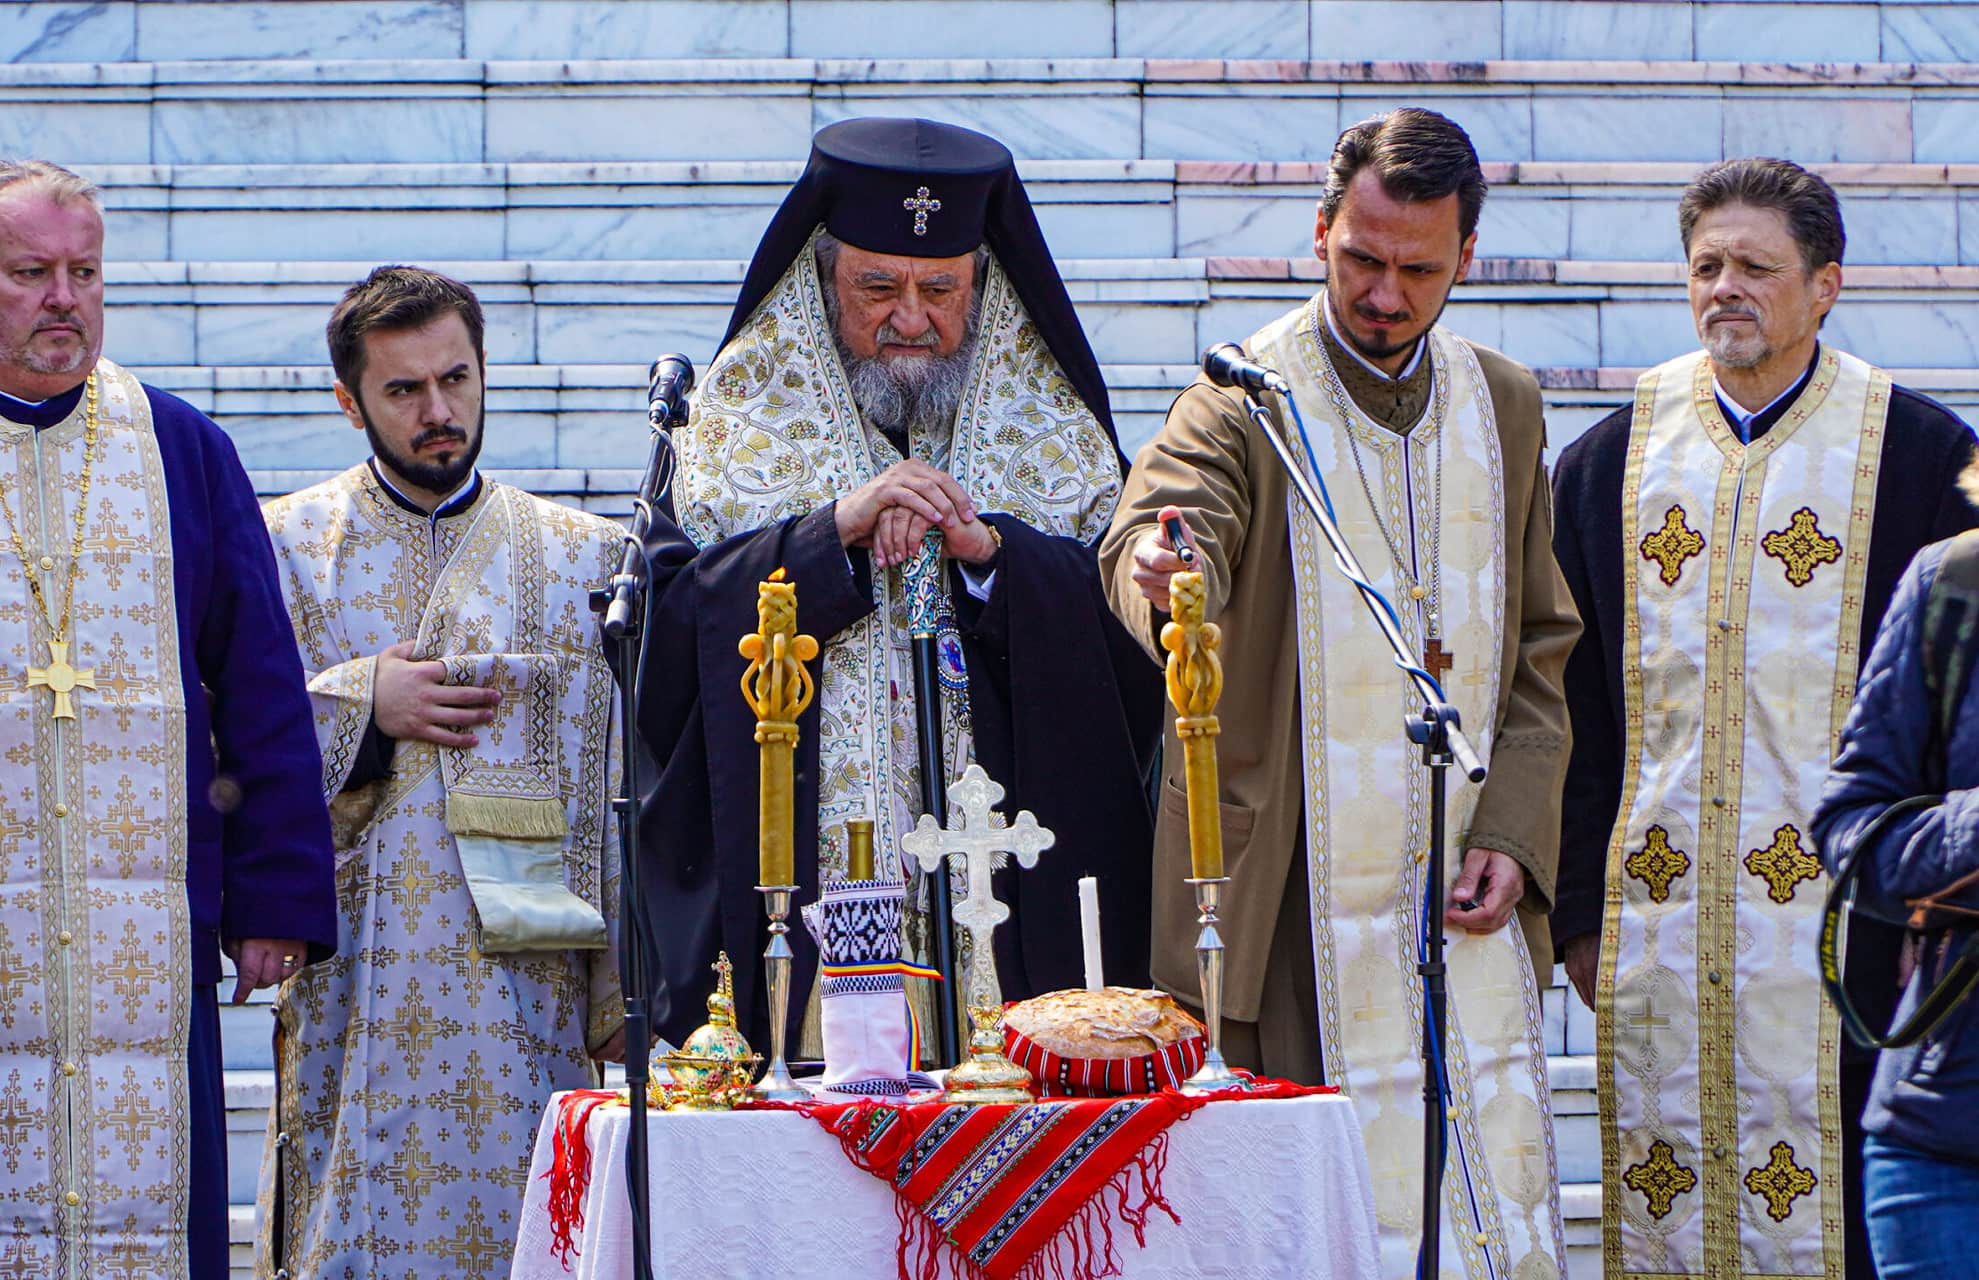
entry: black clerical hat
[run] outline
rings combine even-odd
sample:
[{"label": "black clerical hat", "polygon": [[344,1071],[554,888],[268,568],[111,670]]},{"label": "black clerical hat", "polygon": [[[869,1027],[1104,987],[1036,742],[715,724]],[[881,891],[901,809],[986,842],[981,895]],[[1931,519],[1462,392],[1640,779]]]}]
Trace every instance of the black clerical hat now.
[{"label": "black clerical hat", "polygon": [[987,244],[1071,384],[1110,435],[1114,432],[1106,390],[1095,358],[1058,273],[1008,148],[991,137],[953,125],[924,119],[860,118],[829,125],[815,135],[808,165],[772,219],[750,264],[722,345],[732,340],[771,292],[821,224],[842,242],[873,253],[932,258],[958,257]]}]

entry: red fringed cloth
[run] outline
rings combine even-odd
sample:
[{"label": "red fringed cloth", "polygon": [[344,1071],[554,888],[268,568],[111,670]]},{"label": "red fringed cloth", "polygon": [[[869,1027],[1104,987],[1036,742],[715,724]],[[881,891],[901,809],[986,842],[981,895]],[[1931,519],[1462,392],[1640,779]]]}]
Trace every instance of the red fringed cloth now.
[{"label": "red fringed cloth", "polygon": [[615,1090],[572,1090],[561,1098],[554,1132],[552,1169],[545,1175],[550,1181],[548,1204],[552,1229],[551,1251],[566,1272],[576,1248],[576,1237],[584,1225],[583,1201],[591,1179],[592,1154],[588,1140],[588,1126],[594,1112],[602,1106],[629,1106],[627,1095]]},{"label": "red fringed cloth", "polygon": [[[1142,1247],[1149,1218],[1157,1209],[1179,1225],[1182,1217],[1161,1193],[1170,1127],[1211,1100],[1170,1090],[1137,1097],[1048,1099],[1027,1106],[924,1104],[901,1106],[871,1100],[798,1106],[833,1134],[854,1164],[893,1186],[899,1223],[899,1280],[942,1280],[944,1259],[956,1274],[971,1280],[1097,1280],[1122,1272],[1113,1223],[1124,1222]],[[1216,1099],[1287,1098],[1334,1091],[1262,1080],[1254,1092],[1225,1094]]]},{"label": "red fringed cloth", "polygon": [[[1208,1102],[1293,1098],[1338,1091],[1260,1078],[1251,1091],[1192,1098],[1172,1089],[1136,1097],[1048,1099],[1025,1106],[909,1104],[867,1098],[845,1103],[744,1103],[741,1108],[795,1110],[809,1116],[835,1136],[854,1165],[888,1182],[894,1190],[900,1230],[897,1252],[900,1280],[942,1280],[944,1268],[968,1280],[1103,1280],[1122,1271],[1113,1223],[1124,1222],[1143,1247],[1147,1222],[1157,1209],[1179,1225],[1182,1216],[1161,1194],[1169,1128]],[[579,1089],[563,1096],[556,1121],[549,1201],[554,1252],[566,1269],[583,1225],[583,1201],[592,1173],[587,1127],[598,1107],[627,1104],[623,1093]]]}]

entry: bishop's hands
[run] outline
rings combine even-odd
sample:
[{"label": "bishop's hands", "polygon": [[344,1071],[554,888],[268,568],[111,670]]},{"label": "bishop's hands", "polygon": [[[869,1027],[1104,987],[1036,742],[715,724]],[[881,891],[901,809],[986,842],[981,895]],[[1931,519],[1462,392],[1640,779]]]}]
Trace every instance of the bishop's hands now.
[{"label": "bishop's hands", "polygon": [[893,465],[853,493],[836,500],[835,519],[842,546],[869,548],[876,568],[903,564],[917,553],[929,528],[939,528],[943,535],[944,553],[971,565],[982,565],[994,557],[999,545],[961,485],[949,475],[917,459],[907,459]]},{"label": "bishop's hands", "polygon": [[412,739],[446,747],[471,748],[479,744],[472,728],[491,722],[502,695],[497,690],[468,685],[446,684],[446,665],[436,661],[409,661],[413,645],[403,641],[378,654],[373,690],[373,717],[380,731],[393,739]]},{"label": "bishop's hands", "polygon": [[1446,925],[1475,934],[1495,933],[1510,920],[1525,891],[1526,871],[1510,854],[1475,846],[1467,851],[1461,872],[1450,892],[1445,918]]}]

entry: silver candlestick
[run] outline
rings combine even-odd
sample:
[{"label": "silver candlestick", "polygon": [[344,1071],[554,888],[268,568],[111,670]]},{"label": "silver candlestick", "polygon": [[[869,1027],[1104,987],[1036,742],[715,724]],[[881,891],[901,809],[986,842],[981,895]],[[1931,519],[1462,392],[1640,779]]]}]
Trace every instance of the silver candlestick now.
[{"label": "silver candlestick", "polygon": [[762,1078],[749,1090],[750,1096],[759,1100],[788,1102],[809,1100],[812,1095],[795,1083],[789,1072],[785,1057],[791,968],[793,953],[787,939],[788,930],[787,919],[796,885],[773,886],[759,885],[756,890],[763,895],[769,922],[770,940],[764,954],[770,1021],[771,1058]]},{"label": "silver candlestick", "polygon": [[1207,1046],[1203,1065],[1182,1084],[1182,1092],[1193,1095],[1250,1088],[1249,1082],[1227,1065],[1222,1052],[1221,1014],[1224,970],[1224,946],[1217,929],[1217,916],[1222,886],[1228,883],[1228,877],[1191,878],[1186,881],[1195,887],[1201,930],[1196,947],[1200,987],[1202,994]]}]

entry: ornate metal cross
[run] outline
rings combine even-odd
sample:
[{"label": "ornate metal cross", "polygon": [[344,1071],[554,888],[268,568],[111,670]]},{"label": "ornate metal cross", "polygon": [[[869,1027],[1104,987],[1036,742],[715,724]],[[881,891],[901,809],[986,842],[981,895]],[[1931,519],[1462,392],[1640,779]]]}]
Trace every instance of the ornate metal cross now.
[{"label": "ornate metal cross", "polygon": [[954,919],[969,931],[973,956],[968,982],[967,1003],[973,1006],[995,1004],[993,929],[1009,918],[1009,909],[992,895],[991,877],[1000,855],[1013,854],[1021,867],[1035,867],[1039,853],[1055,844],[1055,834],[1039,825],[1028,809],[1007,827],[992,808],[1006,793],[979,765],[971,764],[960,778],[948,787],[951,826],[944,830],[931,815],[923,814],[914,830],[901,837],[902,850],[917,859],[926,873],[941,874],[948,855],[964,857],[968,883],[967,897],[954,909]]},{"label": "ornate metal cross", "polygon": [[927,235],[928,217],[930,213],[942,211],[941,201],[930,197],[930,188],[923,186],[918,188],[914,197],[903,200],[903,208],[914,214],[913,234],[918,237]]},{"label": "ornate metal cross", "polygon": [[94,668],[78,669],[69,662],[67,642],[49,640],[50,661],[46,667],[28,666],[28,688],[46,687],[53,693],[53,719],[78,719],[70,696],[76,688],[96,689]]}]

